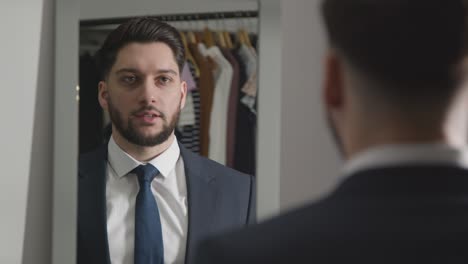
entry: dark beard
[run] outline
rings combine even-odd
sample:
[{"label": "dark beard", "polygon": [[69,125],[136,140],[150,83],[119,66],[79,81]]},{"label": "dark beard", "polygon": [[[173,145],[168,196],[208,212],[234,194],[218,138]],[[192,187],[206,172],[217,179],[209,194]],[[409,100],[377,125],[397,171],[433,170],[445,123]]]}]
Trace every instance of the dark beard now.
[{"label": "dark beard", "polygon": [[[170,123],[167,122],[167,117],[163,113],[158,111],[161,115],[161,119],[163,120],[163,124],[162,131],[153,136],[145,136],[138,132],[135,128],[131,120],[128,120],[127,124],[128,125],[124,126],[125,121],[123,120],[121,112],[117,108],[113,106],[112,102],[109,98],[108,102],[109,108],[109,115],[112,123],[120,134],[129,142],[135,145],[147,147],[152,147],[163,143],[168,140],[168,139],[173,132],[178,122],[180,114],[180,106],[178,109],[175,114],[174,114]],[[152,107],[145,107],[135,112],[146,110],[156,110]]]}]

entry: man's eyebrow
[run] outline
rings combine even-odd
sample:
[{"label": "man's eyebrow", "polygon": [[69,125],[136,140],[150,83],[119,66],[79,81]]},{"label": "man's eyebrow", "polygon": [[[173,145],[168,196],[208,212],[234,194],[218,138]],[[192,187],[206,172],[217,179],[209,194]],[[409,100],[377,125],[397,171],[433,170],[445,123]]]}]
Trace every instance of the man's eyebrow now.
[{"label": "man's eyebrow", "polygon": [[171,69],[163,69],[156,71],[159,73],[166,73],[171,74],[176,76],[178,75],[176,71]]},{"label": "man's eyebrow", "polygon": [[133,68],[124,68],[117,70],[115,73],[115,74],[128,73],[128,72],[133,73],[139,73],[139,71],[137,69]]},{"label": "man's eyebrow", "polygon": [[[137,69],[133,68],[123,68],[116,71],[115,74],[128,73],[139,73],[141,72]],[[156,72],[159,74],[169,74],[177,76],[178,74],[175,70],[169,69],[161,69]]]}]

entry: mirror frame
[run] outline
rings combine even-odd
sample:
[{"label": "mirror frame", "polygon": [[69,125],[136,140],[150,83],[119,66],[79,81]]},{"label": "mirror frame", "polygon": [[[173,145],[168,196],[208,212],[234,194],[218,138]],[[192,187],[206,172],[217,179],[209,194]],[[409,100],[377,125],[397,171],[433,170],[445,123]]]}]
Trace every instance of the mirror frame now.
[{"label": "mirror frame", "polygon": [[[79,21],[90,17],[83,17],[80,13],[80,0],[61,0],[55,2],[55,64],[54,131],[53,203],[52,216],[53,221],[52,232],[52,264],[73,263],[76,259],[77,192],[77,174],[72,172],[78,172],[78,102],[79,96],[78,77]],[[251,0],[239,2],[243,4],[256,2],[259,14],[258,21],[259,64],[258,85],[261,95],[258,100],[258,106],[257,135],[262,135],[257,138],[257,171],[256,175],[257,183],[257,217],[259,221],[280,213],[281,129],[282,131],[281,108],[282,44],[281,31],[281,0]],[[226,11],[232,11],[233,5],[229,5],[238,2],[233,0],[228,3],[224,0],[222,6],[231,7]],[[154,15],[167,13],[168,10],[159,10]],[[192,12],[198,11],[187,9],[175,13]],[[103,17],[109,16],[103,13]]]}]

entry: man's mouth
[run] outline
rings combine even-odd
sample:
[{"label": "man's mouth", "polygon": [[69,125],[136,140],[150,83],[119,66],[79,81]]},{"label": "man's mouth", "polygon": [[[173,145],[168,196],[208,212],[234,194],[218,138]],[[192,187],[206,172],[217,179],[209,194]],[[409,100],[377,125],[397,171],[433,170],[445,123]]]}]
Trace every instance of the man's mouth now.
[{"label": "man's mouth", "polygon": [[134,115],[137,117],[160,117],[162,116],[158,113],[153,111],[145,111],[137,113]]},{"label": "man's mouth", "polygon": [[155,122],[156,119],[161,117],[161,115],[155,112],[151,112],[145,111],[146,112],[141,112],[134,115],[137,118],[145,123],[151,124]]},{"label": "man's mouth", "polygon": [[151,118],[152,117],[156,117],[159,115],[153,114],[144,114],[142,115],[137,115],[137,117],[146,117]]}]

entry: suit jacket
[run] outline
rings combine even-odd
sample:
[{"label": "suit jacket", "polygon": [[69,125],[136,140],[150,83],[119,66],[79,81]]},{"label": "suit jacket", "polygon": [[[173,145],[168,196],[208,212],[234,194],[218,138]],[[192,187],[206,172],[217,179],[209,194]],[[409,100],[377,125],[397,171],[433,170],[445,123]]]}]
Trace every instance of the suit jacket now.
[{"label": "suit jacket", "polygon": [[196,263],[221,263],[225,264],[234,263],[468,263],[468,180],[468,170],[450,166],[415,166],[408,166],[367,170],[356,173],[345,180],[332,194],[318,202],[290,212],[286,214],[240,231],[209,239],[202,242]]},{"label": "suit jacket", "polygon": [[[194,252],[199,242],[208,236],[231,229],[238,228],[254,221],[255,213],[255,189],[253,177],[233,170],[188,151],[180,144],[181,155],[184,161],[188,196],[188,231],[185,263],[193,263]],[[106,202],[107,144],[102,146],[95,151],[81,156],[79,163],[78,217],[78,240],[77,259],[79,264],[88,264],[97,263],[101,264],[110,263],[107,233]]]}]

